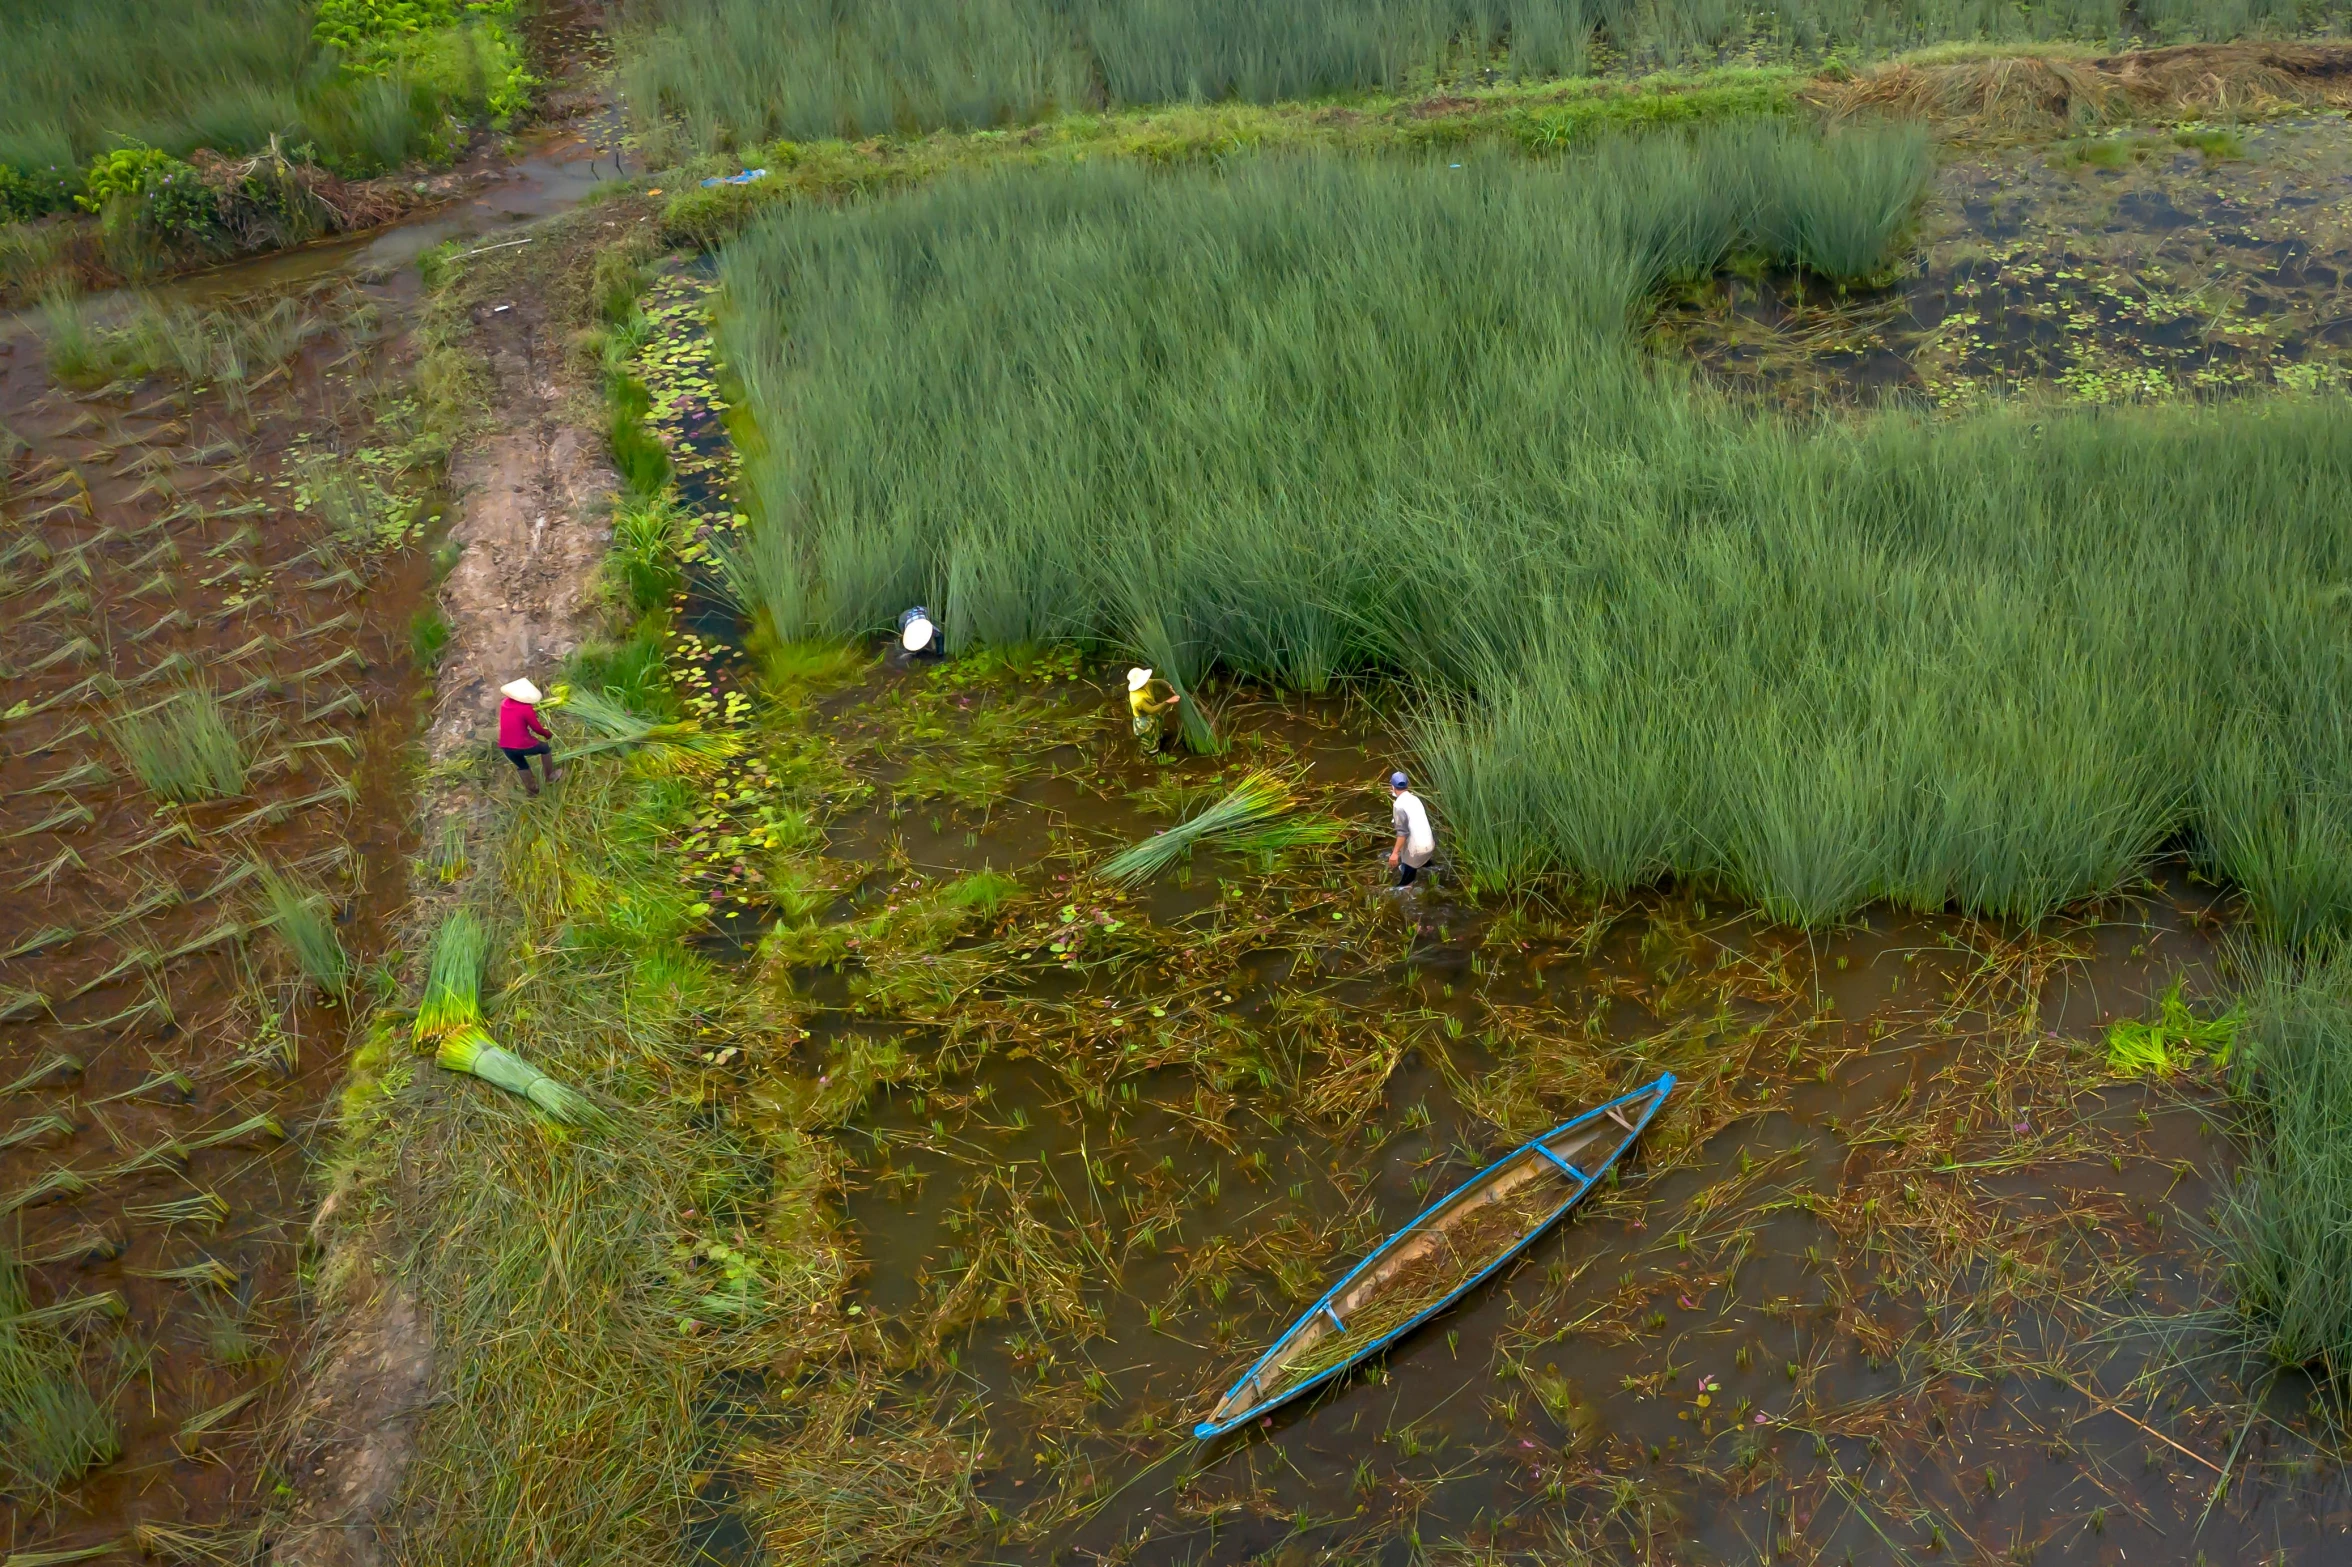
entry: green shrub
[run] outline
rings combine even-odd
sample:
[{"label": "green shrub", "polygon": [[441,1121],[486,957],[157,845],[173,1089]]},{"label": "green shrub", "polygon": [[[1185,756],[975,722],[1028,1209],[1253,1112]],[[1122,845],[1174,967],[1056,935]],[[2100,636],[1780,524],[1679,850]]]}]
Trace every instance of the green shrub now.
[{"label": "green shrub", "polygon": [[0,220],[21,222],[72,209],[83,189],[82,178],[78,170],[53,164],[41,169],[22,169],[0,163]]}]

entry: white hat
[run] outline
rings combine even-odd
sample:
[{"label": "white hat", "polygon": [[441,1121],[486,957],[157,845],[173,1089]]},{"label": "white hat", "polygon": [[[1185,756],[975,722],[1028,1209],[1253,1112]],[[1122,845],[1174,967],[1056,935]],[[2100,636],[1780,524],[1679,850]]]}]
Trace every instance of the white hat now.
[{"label": "white hat", "polygon": [[1127,687],[1130,692],[1141,691],[1153,677],[1153,669],[1141,667],[1131,667],[1127,675]]},{"label": "white hat", "polygon": [[933,623],[924,616],[916,615],[907,622],[902,631],[902,643],[905,649],[911,652],[920,652],[929,646],[934,633]]},{"label": "white hat", "polygon": [[537,705],[542,699],[542,695],[538,688],[527,679],[519,678],[501,687],[501,695],[528,705]]}]

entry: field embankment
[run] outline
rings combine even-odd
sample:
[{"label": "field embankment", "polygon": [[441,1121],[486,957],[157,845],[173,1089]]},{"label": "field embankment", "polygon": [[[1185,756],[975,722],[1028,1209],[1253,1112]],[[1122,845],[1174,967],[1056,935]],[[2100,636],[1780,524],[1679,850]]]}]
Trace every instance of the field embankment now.
[{"label": "field embankment", "polygon": [[20,301],[60,285],[92,287],[179,270],[379,225],[449,191],[415,179],[417,171],[452,165],[484,130],[504,131],[531,108],[534,92],[563,64],[529,41],[527,20],[552,39],[556,25],[508,0],[260,0],[260,4],[99,0],[67,9],[28,4],[0,8],[0,203],[0,297]]}]

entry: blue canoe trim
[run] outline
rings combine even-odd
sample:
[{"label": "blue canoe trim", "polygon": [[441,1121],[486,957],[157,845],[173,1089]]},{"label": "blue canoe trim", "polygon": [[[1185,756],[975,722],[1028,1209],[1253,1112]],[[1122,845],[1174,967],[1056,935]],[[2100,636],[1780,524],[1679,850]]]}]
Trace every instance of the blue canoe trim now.
[{"label": "blue canoe trim", "polygon": [[[1203,1441],[1226,1434],[1328,1383],[1418,1328],[1478,1286],[1569,1213],[1639,1137],[1669,1096],[1677,1080],[1669,1071],[1641,1087],[1585,1111],[1507,1153],[1453,1189],[1364,1257],[1275,1339],[1274,1343],[1230,1386],[1223,1398],[1230,1398],[1252,1380],[1302,1323],[1322,1314],[1346,1332],[1333,1304],[1360,1273],[1465,1191],[1490,1179],[1505,1165],[1531,1151],[1562,1169],[1570,1178],[1581,1183],[1553,1218],[1534,1228],[1483,1269],[1406,1322],[1359,1349],[1346,1360],[1224,1422],[1203,1421],[1195,1425],[1194,1436]],[[1585,1173],[1552,1152],[1549,1143],[1624,1105],[1644,1098],[1651,1101],[1608,1159]]]}]

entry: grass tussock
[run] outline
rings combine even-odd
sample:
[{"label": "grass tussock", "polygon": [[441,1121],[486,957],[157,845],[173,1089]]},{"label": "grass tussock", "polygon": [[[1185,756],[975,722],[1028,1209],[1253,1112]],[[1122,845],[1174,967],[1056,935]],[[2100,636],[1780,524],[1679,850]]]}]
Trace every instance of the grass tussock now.
[{"label": "grass tussock", "polygon": [[2251,1151],[2217,1214],[2220,1245],[2248,1334],[2267,1359],[2283,1367],[2308,1367],[2324,1378],[2340,1409],[2352,1388],[2352,950],[2333,945],[2298,960],[2274,956],[2262,962],[2247,995],[2232,1083],[2251,1121]]},{"label": "grass tussock", "polygon": [[2340,490],[2352,472],[2352,420],[2324,400],[2056,415],[2000,410],[1932,424],[1893,413],[1834,428],[1750,415],[1647,359],[1635,330],[1659,284],[1705,274],[1744,251],[1842,276],[1886,266],[1922,177],[1924,151],[1901,131],[1819,139],[1763,125],[1613,144],[1554,168],[1469,159],[1465,167],[1369,168],[1282,157],[1162,175],[1105,166],[953,182],[850,211],[779,212],[728,253],[722,333],[762,439],[747,461],[763,566],[740,574],[780,638],[871,630],[922,601],[968,646],[1068,638],[1132,649],[1188,690],[1213,669],[1311,692],[1350,670],[1405,675],[1429,694],[1417,737],[1458,861],[1486,886],[1557,874],[1611,892],[1674,876],[1717,879],[1807,924],[1879,899],[2032,918],[2121,881],[2182,835],[2289,937],[2352,922],[2352,746],[2322,694],[2342,687]]},{"label": "grass tussock", "polygon": [[2216,6],[2184,0],[1990,7],[1953,0],[1897,5],[1794,0],[1731,9],[1707,0],[1520,0],[1484,7],[1461,0],[1398,0],[1374,7],[1345,0],[887,0],[846,12],[809,0],[632,0],[623,48],[626,95],[651,135],[679,134],[696,150],[788,137],[854,136],[947,126],[984,127],[1039,120],[1076,109],[1237,99],[1256,103],[1487,80],[1577,77],[1593,69],[1596,49],[1635,69],[1711,64],[1728,57],[1803,62],[1866,59],[1937,44],[2030,45],[2069,40],[2105,47],[2127,37],[2167,42],[2295,31],[2345,20],[2344,7],[2258,0]]},{"label": "grass tussock", "polygon": [[304,976],[329,996],[345,995],[350,982],[350,960],[336,930],[333,904],[327,895],[266,861],[252,861],[263,892],[263,917],[289,951]]},{"label": "grass tussock", "polygon": [[108,725],[108,735],[127,768],[157,798],[177,805],[244,794],[252,760],[250,740],[232,721],[217,694],[207,686],[190,684],[145,711],[126,714]]},{"label": "grass tussock", "polygon": [[0,1493],[36,1508],[57,1488],[93,1464],[112,1459],[118,1447],[113,1413],[84,1380],[77,1351],[61,1329],[70,1322],[55,1310],[35,1311],[26,1292],[22,1272],[14,1253],[0,1245]]}]

